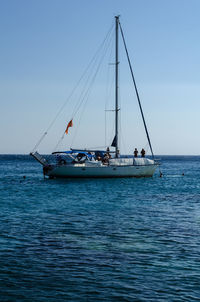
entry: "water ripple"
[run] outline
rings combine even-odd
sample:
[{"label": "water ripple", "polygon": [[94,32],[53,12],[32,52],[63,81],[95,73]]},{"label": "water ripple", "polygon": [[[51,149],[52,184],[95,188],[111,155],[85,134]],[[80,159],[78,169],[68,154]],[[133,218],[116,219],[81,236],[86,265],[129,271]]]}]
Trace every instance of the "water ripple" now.
[{"label": "water ripple", "polygon": [[199,287],[200,279],[199,271],[200,237],[200,171],[200,157],[164,157],[162,170],[164,177],[160,178],[158,174],[152,179],[126,179],[44,180],[41,173],[41,167],[27,156],[0,156],[0,261],[1,301],[199,301],[200,293]]}]

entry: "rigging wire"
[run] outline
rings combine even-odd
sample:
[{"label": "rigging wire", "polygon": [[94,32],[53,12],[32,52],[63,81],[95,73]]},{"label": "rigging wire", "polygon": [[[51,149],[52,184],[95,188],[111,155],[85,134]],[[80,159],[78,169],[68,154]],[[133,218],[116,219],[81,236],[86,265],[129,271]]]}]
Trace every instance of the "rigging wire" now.
[{"label": "rigging wire", "polygon": [[105,147],[107,144],[107,122],[106,109],[105,110],[105,118],[104,116],[105,120],[105,134],[104,132],[105,138]]},{"label": "rigging wire", "polygon": [[122,121],[121,114],[122,116],[122,112],[120,109],[120,120],[119,118],[120,122],[120,144],[121,150],[123,146],[124,150],[124,154],[127,154],[127,144],[126,146],[125,142],[122,130]]},{"label": "rigging wire", "polygon": [[[83,107],[81,115],[78,124],[78,126],[74,135],[71,145],[71,147],[77,135],[77,133],[80,123],[84,110],[89,98],[89,94],[91,93],[91,89],[93,85],[100,68],[103,60],[107,52],[107,50],[111,42],[111,39],[109,38],[112,34],[113,26],[112,27],[104,40],[104,43],[100,46],[103,46],[101,48],[103,53],[99,59],[99,57],[98,53],[100,53],[100,48],[97,54],[96,52],[96,57],[93,61],[93,65],[96,65],[98,63],[96,70],[93,74],[89,72],[88,78],[87,76],[86,82],[80,94],[79,99],[76,105],[72,114],[72,118],[70,119],[73,119],[79,111],[82,105],[83,105]],[[65,132],[64,132],[57,144],[55,148],[58,148],[65,135]],[[89,69],[94,69],[94,66],[90,66],[92,67]]]},{"label": "rigging wire", "polygon": [[105,53],[100,59],[100,63],[99,61],[97,69],[95,73],[92,77],[90,81],[89,82],[89,77],[91,77],[90,75],[88,78],[88,85],[87,90],[85,86],[85,92],[84,90],[83,96],[84,97],[80,98],[80,101],[78,105],[74,110],[72,114],[73,119],[75,116],[76,115],[87,96],[94,82],[98,72],[103,59],[105,55]]},{"label": "rigging wire", "polygon": [[[74,117],[79,110],[79,109],[83,103],[86,96],[87,96],[88,92],[93,84],[102,62],[111,41],[109,40],[108,39],[109,38],[108,36],[106,41],[105,42],[104,47],[104,52],[102,56],[100,58],[98,63],[98,58],[96,58],[96,61],[94,63],[98,64],[98,66],[94,75],[93,76],[91,75],[88,76],[87,82],[84,89],[83,88],[82,93],[79,99],[80,101],[77,105],[72,114],[73,119]],[[84,95],[85,96],[81,97],[83,93]],[[106,43],[107,41],[108,45],[106,45]],[[86,86],[88,85],[89,87]]]},{"label": "rigging wire", "polygon": [[[113,86],[115,74],[112,72],[112,77],[110,72],[111,68],[110,69],[111,65],[114,66],[114,64],[110,63],[108,64],[107,73],[107,82],[106,80],[107,85],[106,89],[105,112],[105,146],[107,146],[107,112],[111,110],[108,109],[109,100],[111,99],[111,96],[112,88],[114,92]],[[112,59],[113,53],[114,43],[112,43],[113,47],[111,49],[109,58],[109,62],[111,62],[111,57]],[[114,39],[114,34],[113,37],[112,39]]]},{"label": "rigging wire", "polygon": [[112,130],[110,134],[110,138],[109,141],[110,141],[109,145],[111,146],[113,139],[115,135],[115,120],[113,120],[112,123]]},{"label": "rigging wire", "polygon": [[[78,111],[78,110],[81,106],[83,103],[83,108],[80,117],[77,129],[76,130],[73,140],[71,144],[71,147],[74,142],[77,135],[78,130],[81,120],[83,116],[84,110],[85,112],[87,101],[88,103],[90,92],[91,94],[92,87],[94,83],[98,73],[102,64],[103,60],[104,59],[108,49],[112,41],[111,38],[109,41],[108,39],[108,44],[106,45],[105,46],[104,52],[100,58],[97,68],[91,80],[90,85],[87,90],[79,107],[75,113],[74,116]],[[85,103],[84,101],[85,98]]]},{"label": "rigging wire", "polygon": [[85,76],[85,75],[96,58],[102,47],[104,46],[105,42],[112,31],[114,26],[114,25],[113,21],[112,24],[106,36],[100,45],[96,52],[87,66],[79,79],[69,95],[66,100],[57,113],[55,117],[52,121],[47,128],[47,129],[33,148],[32,153],[36,151],[36,150],[50,130],[55,123],[57,119],[65,107],[71,99],[72,96],[76,90],[82,80]]},{"label": "rigging wire", "polygon": [[120,22],[119,23],[120,29],[124,45],[128,61],[130,70],[131,72],[132,78],[134,85],[137,98],[140,110],[141,113],[144,126],[148,141],[151,151],[153,159],[154,157],[154,155],[150,139],[148,131],[145,120],[144,115],[142,108],[140,99],[138,91],[136,84],[135,79],[132,68],[129,55],[126,44],[122,28]]}]

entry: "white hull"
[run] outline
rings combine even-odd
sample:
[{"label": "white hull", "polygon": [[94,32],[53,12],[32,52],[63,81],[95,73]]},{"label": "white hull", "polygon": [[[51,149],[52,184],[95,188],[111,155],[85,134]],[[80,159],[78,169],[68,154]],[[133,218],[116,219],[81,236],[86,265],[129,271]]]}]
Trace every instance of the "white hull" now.
[{"label": "white hull", "polygon": [[96,167],[91,166],[87,166],[83,165],[68,165],[58,166],[58,165],[47,167],[44,168],[44,175],[46,175],[50,177],[51,178],[76,178],[74,177],[81,178],[90,178],[88,177],[97,178],[104,178],[131,177],[152,177],[157,167],[157,164],[141,166],[108,166],[104,165]]}]

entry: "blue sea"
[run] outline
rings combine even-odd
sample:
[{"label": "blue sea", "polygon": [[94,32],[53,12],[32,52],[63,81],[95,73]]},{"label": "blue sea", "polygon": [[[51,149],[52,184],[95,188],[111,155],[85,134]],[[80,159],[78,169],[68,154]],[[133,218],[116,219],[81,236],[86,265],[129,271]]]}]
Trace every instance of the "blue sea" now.
[{"label": "blue sea", "polygon": [[125,301],[200,301],[200,156],[161,156],[163,178],[159,177],[159,169],[153,178],[101,179],[79,179],[51,180],[43,178],[41,166],[28,155],[0,155],[0,301]]}]

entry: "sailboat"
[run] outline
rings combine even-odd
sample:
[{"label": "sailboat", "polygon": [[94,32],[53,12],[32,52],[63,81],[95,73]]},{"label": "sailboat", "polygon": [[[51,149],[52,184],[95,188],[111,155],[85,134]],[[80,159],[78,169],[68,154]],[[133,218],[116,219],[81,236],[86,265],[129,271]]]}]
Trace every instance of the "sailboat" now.
[{"label": "sailboat", "polygon": [[[48,176],[50,178],[85,178],[89,177],[93,178],[102,177],[100,178],[123,177],[152,177],[159,163],[155,159],[149,135],[144,116],[139,95],[134,76],[127,48],[123,32],[119,18],[119,16],[115,16],[115,111],[115,135],[112,143],[110,147],[115,147],[111,152],[109,146],[106,150],[84,149],[71,149],[67,151],[58,151],[51,153],[56,156],[56,162],[50,164],[46,158],[35,150],[29,154],[36,159],[43,167],[43,172],[44,176]],[[119,67],[118,54],[118,37],[120,31],[125,49],[134,86],[143,122],[148,142],[151,152],[151,158],[147,158],[146,159],[144,149],[140,158],[137,154],[139,152],[135,150],[134,156],[121,156],[119,149],[119,113],[118,90],[118,71]],[[66,131],[66,134],[73,124],[72,119],[68,124]]]}]

